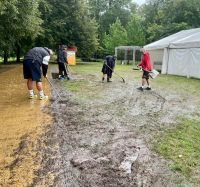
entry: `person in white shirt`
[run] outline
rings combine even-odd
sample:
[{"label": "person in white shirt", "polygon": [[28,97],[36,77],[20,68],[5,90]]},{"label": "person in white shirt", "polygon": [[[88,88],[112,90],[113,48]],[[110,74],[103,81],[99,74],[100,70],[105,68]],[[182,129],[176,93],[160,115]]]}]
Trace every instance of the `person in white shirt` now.
[{"label": "person in white shirt", "polygon": [[23,69],[24,79],[27,79],[27,85],[29,93],[29,97],[30,99],[37,98],[37,95],[34,94],[33,88],[33,84],[34,80],[36,83],[36,87],[39,92],[39,99],[41,100],[48,99],[48,96],[45,95],[43,90],[42,81],[42,73],[44,77],[47,77],[48,64],[50,59],[50,56],[54,54],[53,53],[52,50],[45,47],[35,47],[28,51],[24,58],[23,65]]}]

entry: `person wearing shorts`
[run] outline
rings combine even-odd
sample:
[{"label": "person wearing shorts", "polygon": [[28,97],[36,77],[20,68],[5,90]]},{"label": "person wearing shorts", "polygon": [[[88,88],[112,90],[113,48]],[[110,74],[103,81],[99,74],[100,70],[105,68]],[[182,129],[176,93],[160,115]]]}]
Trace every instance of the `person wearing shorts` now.
[{"label": "person wearing shorts", "polygon": [[143,54],[141,62],[138,66],[138,67],[142,68],[143,72],[142,79],[142,83],[141,87],[137,88],[138,90],[143,91],[144,89],[145,84],[147,83],[146,91],[147,90],[151,90],[151,88],[149,78],[150,75],[149,74],[153,69],[152,63],[151,62],[150,55],[147,51],[146,52],[144,48],[142,48],[141,51]]},{"label": "person wearing shorts", "polygon": [[45,95],[43,90],[42,81],[42,75],[47,78],[48,63],[50,59],[50,57],[53,53],[52,50],[45,47],[35,47],[28,51],[24,58],[23,65],[23,69],[24,79],[27,79],[27,85],[29,93],[29,98],[32,99],[37,97],[38,96],[34,94],[33,87],[33,83],[36,82],[36,87],[39,92],[39,100],[48,99],[48,96]]},{"label": "person wearing shorts", "polygon": [[107,55],[102,68],[103,77],[102,78],[102,82],[104,82],[105,76],[106,74],[107,76],[107,82],[111,82],[112,74],[114,70],[115,64],[115,56]]}]

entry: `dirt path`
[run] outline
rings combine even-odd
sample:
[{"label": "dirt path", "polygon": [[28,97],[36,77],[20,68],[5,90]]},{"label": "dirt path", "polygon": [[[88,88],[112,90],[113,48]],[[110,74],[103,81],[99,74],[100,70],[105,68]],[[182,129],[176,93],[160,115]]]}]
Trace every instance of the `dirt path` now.
[{"label": "dirt path", "polygon": [[[8,187],[13,186],[17,187],[26,186],[30,185],[35,177],[34,171],[38,170],[40,167],[41,156],[36,152],[37,148],[37,141],[43,132],[45,127],[51,123],[52,118],[48,115],[43,112],[42,111],[45,106],[47,106],[47,102],[36,100],[29,100],[27,93],[26,82],[22,76],[22,65],[9,65],[5,66],[1,65],[0,70],[0,93],[1,97],[0,102],[0,166],[0,186],[4,186]],[[45,84],[45,89],[48,94],[48,86],[49,85]]]},{"label": "dirt path", "polygon": [[[147,186],[193,186],[185,178],[177,173],[173,173],[168,167],[168,163],[157,155],[151,149],[151,143],[155,135],[167,127],[173,125],[177,116],[182,115],[189,116],[197,110],[195,103],[199,102],[199,98],[186,96],[180,94],[173,91],[160,90],[144,91],[143,93],[136,90],[138,82],[131,80],[125,84],[121,83],[117,80],[109,84],[107,83],[103,84],[98,81],[98,75],[95,74],[91,75],[83,75],[82,79],[89,81],[90,87],[101,91],[96,93],[91,97],[86,98],[82,90],[79,95],[75,95],[63,89],[59,81],[52,80],[57,90],[66,101],[60,102],[54,101],[48,109],[55,118],[55,122],[48,129],[44,136],[40,139],[39,144],[44,149],[38,149],[43,158],[42,162],[42,166],[37,172],[37,176],[33,181],[32,186],[38,186],[97,187],[108,186],[112,187]],[[57,94],[53,93],[55,99]],[[75,76],[80,78],[80,74]]]}]

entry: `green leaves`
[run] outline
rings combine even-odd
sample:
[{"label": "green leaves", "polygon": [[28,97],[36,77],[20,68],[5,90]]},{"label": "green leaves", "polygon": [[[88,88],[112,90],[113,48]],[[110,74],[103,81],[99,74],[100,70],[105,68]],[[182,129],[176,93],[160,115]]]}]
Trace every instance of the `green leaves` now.
[{"label": "green leaves", "polygon": [[94,54],[98,47],[98,35],[97,31],[98,27],[96,21],[90,17],[88,10],[88,3],[84,0],[75,1],[73,0],[68,0],[66,3],[66,0],[46,0],[51,8],[47,13],[45,8],[41,9],[44,22],[43,26],[45,29],[44,35],[37,40],[37,43],[41,45],[47,44],[53,48],[57,48],[59,44],[65,44],[69,46],[76,46],[78,49],[78,55],[85,56],[90,56]]},{"label": "green leaves", "polygon": [[200,26],[200,0],[180,0],[176,1],[170,0],[150,0],[140,8],[130,0],[55,0],[36,0],[32,1],[28,0],[0,0],[0,51],[11,51],[15,50],[16,46],[20,47],[25,50],[36,45],[41,46],[47,46],[55,49],[61,43],[78,47],[78,55],[87,57],[91,56],[97,51],[106,48],[106,52],[112,53],[117,45],[142,45],[159,39],[184,29],[192,28]]},{"label": "green leaves", "polygon": [[122,45],[126,45],[127,43],[127,33],[125,29],[121,24],[120,20],[117,18],[116,22],[111,25],[109,31],[109,32],[107,35],[105,32],[104,40],[104,44],[106,48],[107,52],[108,53],[113,54],[114,52],[115,47]]},{"label": "green leaves", "polygon": [[32,1],[26,0],[19,0],[21,1],[13,0],[7,0],[1,2],[0,13],[0,38],[1,42],[0,45],[0,49],[4,50],[6,52],[15,50],[16,46],[20,46],[21,45],[21,41],[27,38],[32,38],[34,39],[42,30],[41,25],[42,21],[39,16],[40,16],[40,14],[38,8],[39,4],[39,0]]},{"label": "green leaves", "polygon": [[200,26],[200,1],[198,0],[190,0],[192,1],[184,0],[175,1],[169,0],[150,0],[147,5],[145,5],[142,9],[141,13],[144,17],[144,24],[146,33],[146,38],[148,43],[172,34],[184,29],[195,28]]},{"label": "green leaves", "polygon": [[143,21],[141,16],[140,18],[140,16],[136,14],[132,14],[129,22],[127,26],[128,41],[127,45],[141,46],[144,45],[145,41],[145,37],[144,35],[142,21]]}]

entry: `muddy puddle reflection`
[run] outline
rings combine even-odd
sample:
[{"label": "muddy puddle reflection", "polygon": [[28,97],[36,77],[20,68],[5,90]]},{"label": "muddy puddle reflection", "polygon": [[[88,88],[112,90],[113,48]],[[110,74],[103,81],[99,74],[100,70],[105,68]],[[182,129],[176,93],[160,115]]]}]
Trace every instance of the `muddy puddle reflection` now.
[{"label": "muddy puddle reflection", "polygon": [[[32,100],[28,99],[26,83],[26,80],[23,79],[22,69],[22,65],[17,65],[11,68],[3,68],[4,71],[0,71],[0,93],[1,97],[0,102],[0,127],[1,131],[0,136],[0,186],[27,186],[31,183],[34,176],[34,169],[36,169],[40,166],[33,161],[37,158],[39,158],[35,151],[35,147],[34,142],[37,138],[42,132],[44,127],[48,125],[52,120],[50,116],[46,114],[42,111],[44,106],[48,105],[48,100],[47,102],[36,99]],[[49,95],[49,88],[48,83],[44,81],[44,89],[47,95]]]}]

